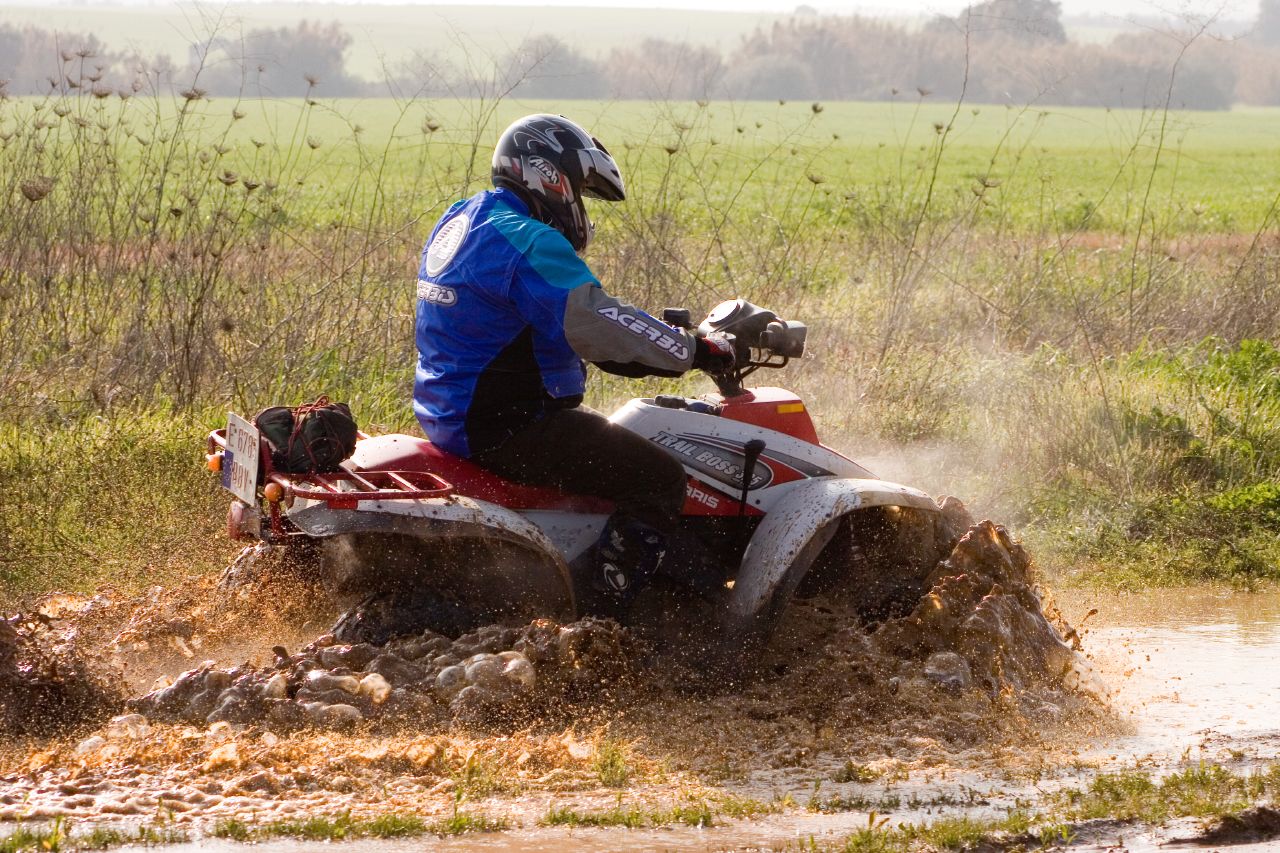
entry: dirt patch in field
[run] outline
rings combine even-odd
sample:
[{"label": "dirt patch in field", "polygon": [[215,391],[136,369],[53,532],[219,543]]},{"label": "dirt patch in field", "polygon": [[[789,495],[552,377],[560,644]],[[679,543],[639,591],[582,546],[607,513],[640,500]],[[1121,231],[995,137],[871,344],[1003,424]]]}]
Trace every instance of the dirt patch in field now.
[{"label": "dirt patch in field", "polygon": [[727,780],[767,782],[771,774],[853,767],[853,778],[893,778],[922,769],[932,772],[981,760],[1032,765],[1111,724],[1085,662],[1067,639],[1075,634],[1036,592],[1028,556],[1003,528],[986,521],[971,526],[929,578],[930,590],[907,615],[875,625],[859,624],[835,594],[796,602],[759,661],[709,678],[696,649],[671,660],[613,621],[588,619],[563,625],[541,620],[522,626],[491,626],[456,639],[426,633],[378,647],[339,645],[313,629],[329,615],[304,591],[270,615],[220,599],[206,581],[127,603],[101,598],[44,603],[65,643],[100,644],[99,663],[117,668],[134,685],[160,675],[99,731],[52,741],[0,765],[0,819],[137,816],[168,808],[181,822],[236,818],[260,820],[321,813],[447,812],[456,795],[505,797],[510,809],[546,808],[528,794],[549,791],[606,799],[621,784],[665,791],[704,791]]}]

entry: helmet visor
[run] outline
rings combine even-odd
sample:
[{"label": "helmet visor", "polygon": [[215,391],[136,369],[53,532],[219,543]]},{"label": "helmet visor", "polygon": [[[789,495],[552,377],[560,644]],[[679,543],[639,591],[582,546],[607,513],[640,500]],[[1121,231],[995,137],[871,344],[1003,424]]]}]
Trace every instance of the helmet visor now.
[{"label": "helmet visor", "polygon": [[619,168],[614,160],[598,141],[593,139],[595,147],[582,149],[578,152],[583,178],[580,190],[581,194],[612,202],[625,200],[625,186]]}]

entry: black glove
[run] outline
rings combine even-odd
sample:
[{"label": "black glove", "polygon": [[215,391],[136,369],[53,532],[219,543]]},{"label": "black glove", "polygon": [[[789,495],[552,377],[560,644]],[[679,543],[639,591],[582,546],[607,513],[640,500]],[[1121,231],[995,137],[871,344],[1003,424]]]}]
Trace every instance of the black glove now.
[{"label": "black glove", "polygon": [[712,373],[718,373],[726,371],[734,366],[738,360],[734,344],[728,336],[720,333],[713,333],[705,337],[696,337],[693,367]]}]

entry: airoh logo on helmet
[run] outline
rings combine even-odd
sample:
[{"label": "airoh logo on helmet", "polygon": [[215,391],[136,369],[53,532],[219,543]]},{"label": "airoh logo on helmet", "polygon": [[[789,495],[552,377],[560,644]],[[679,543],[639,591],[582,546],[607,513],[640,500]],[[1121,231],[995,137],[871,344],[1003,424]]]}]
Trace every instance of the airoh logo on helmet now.
[{"label": "airoh logo on helmet", "polygon": [[559,171],[549,162],[544,158],[536,155],[528,158],[528,163],[543,179],[547,183],[555,185],[559,184],[561,179]]}]

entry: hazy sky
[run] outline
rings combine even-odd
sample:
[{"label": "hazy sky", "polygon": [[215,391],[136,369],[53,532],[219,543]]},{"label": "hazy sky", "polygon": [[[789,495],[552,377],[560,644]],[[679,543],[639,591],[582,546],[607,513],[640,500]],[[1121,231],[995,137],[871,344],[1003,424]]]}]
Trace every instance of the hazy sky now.
[{"label": "hazy sky", "polygon": [[[727,11],[787,12],[804,3],[823,12],[844,13],[855,12],[904,15],[938,13],[953,13],[965,7],[971,0],[845,0],[690,0],[683,2],[652,0],[559,0],[552,4],[530,0],[504,0],[497,4],[480,0],[446,0],[447,4],[476,6],[491,5],[538,5],[652,8],[656,7],[709,9]],[[1060,0],[1065,15],[1175,15],[1184,12],[1200,15],[1210,14],[1221,8],[1229,18],[1252,18],[1257,12],[1259,0],[1126,0]],[[439,5],[419,2],[414,5]]]},{"label": "hazy sky", "polygon": [[[550,4],[540,0],[390,0],[334,0],[340,2],[404,3],[423,6],[442,5],[486,6],[493,5],[708,9],[721,11],[788,12],[803,3],[824,12],[885,15],[953,14],[975,0],[555,0]],[[1175,16],[1185,13],[1202,16],[1221,11],[1220,17],[1239,20],[1256,17],[1259,0],[1060,0],[1065,15],[1144,16]],[[65,0],[73,5],[190,5],[189,0]],[[50,0],[7,0],[17,5],[41,5]],[[216,7],[222,3],[203,0],[202,5]],[[307,5],[324,6],[323,0]]]}]

